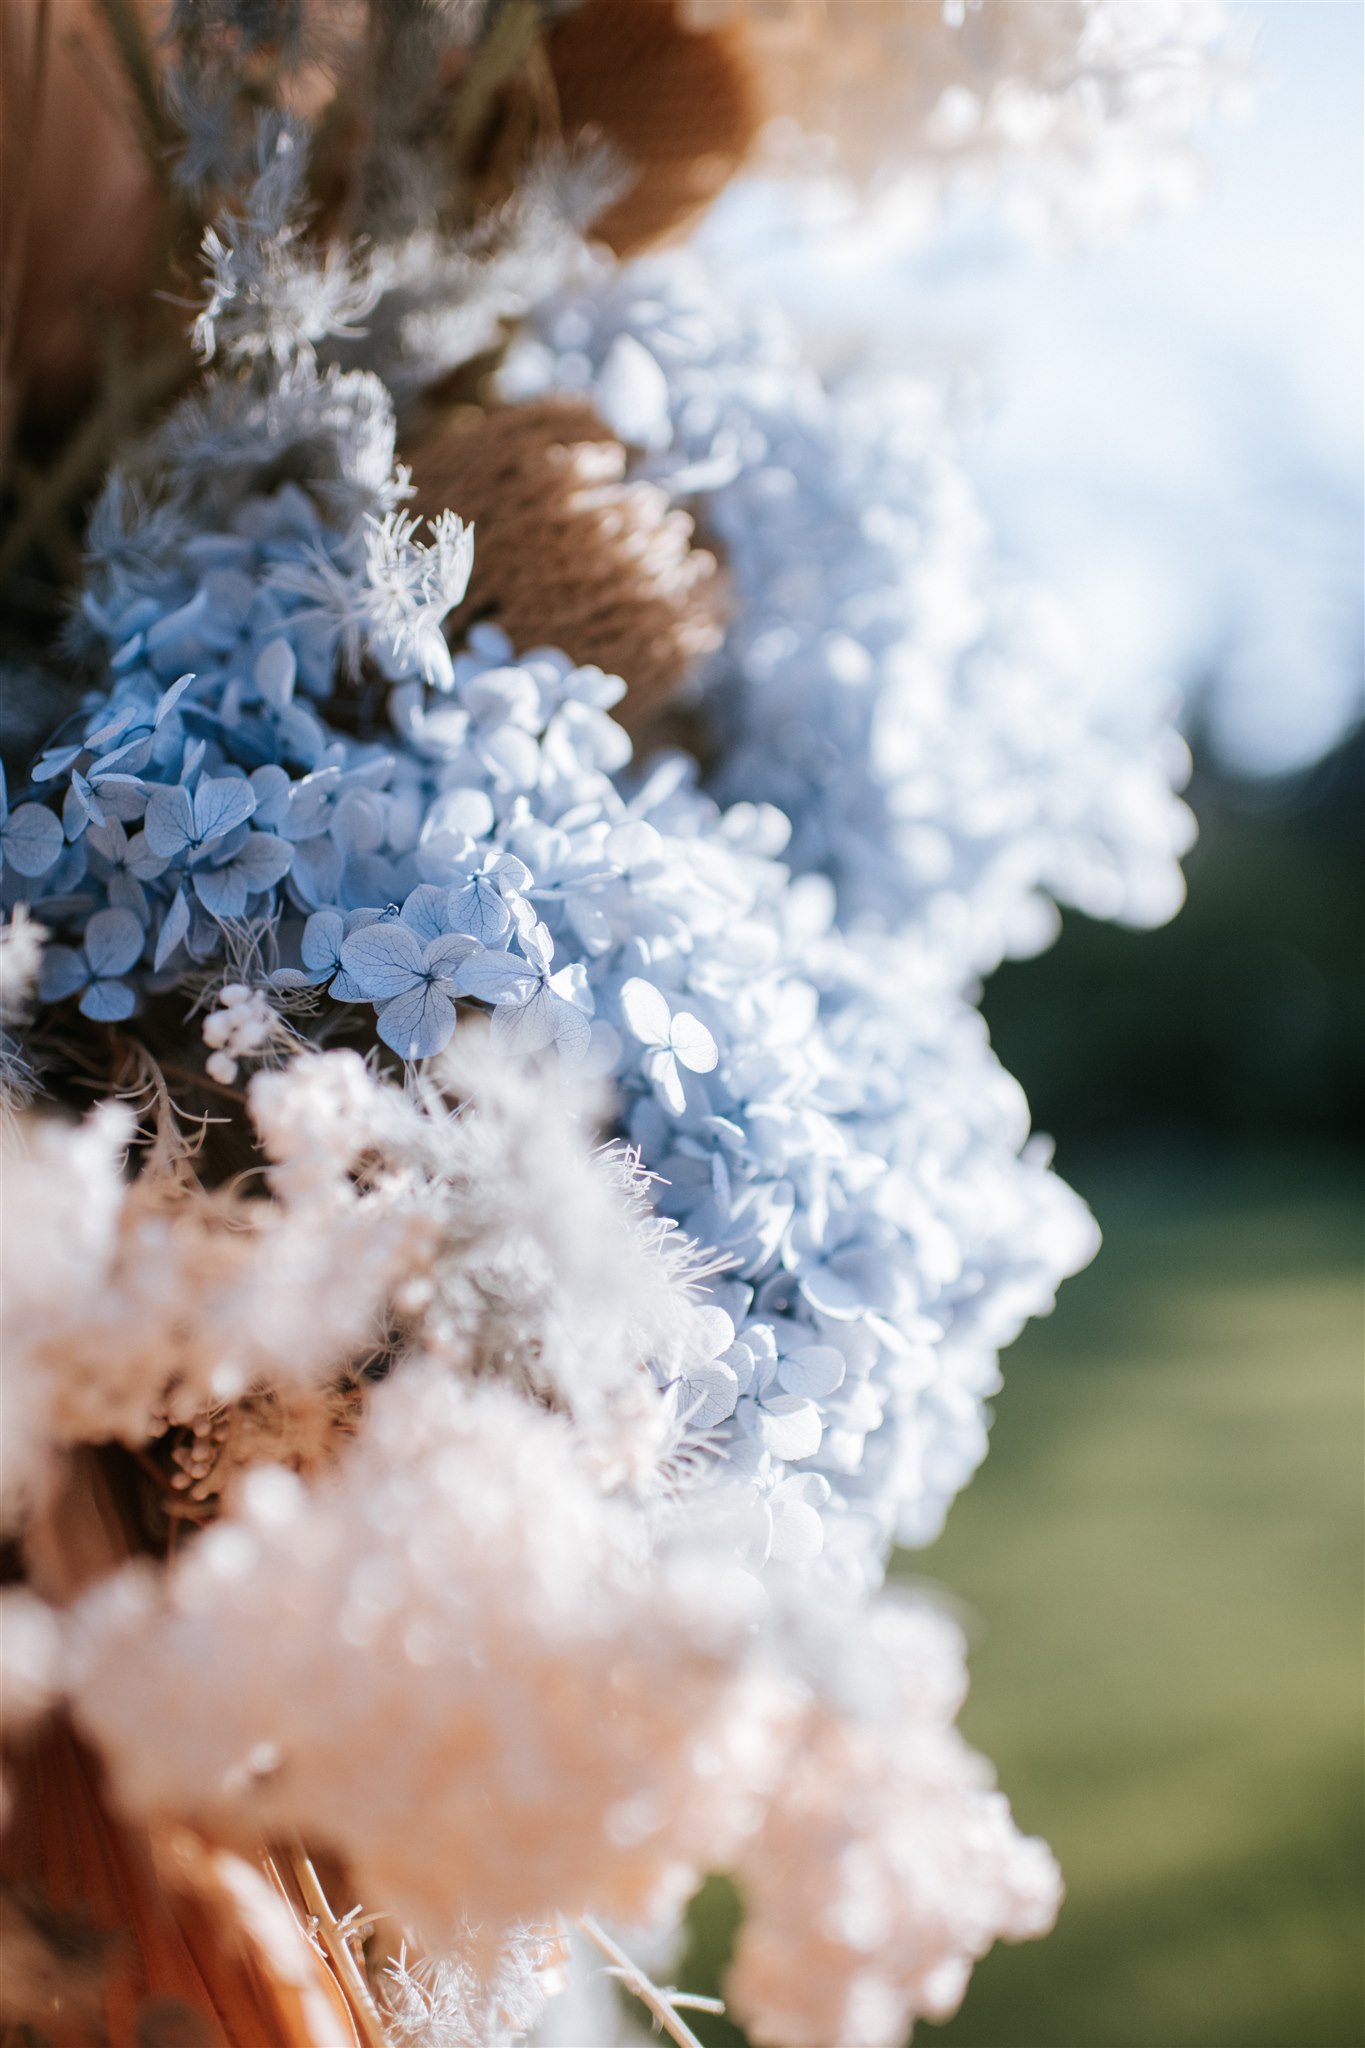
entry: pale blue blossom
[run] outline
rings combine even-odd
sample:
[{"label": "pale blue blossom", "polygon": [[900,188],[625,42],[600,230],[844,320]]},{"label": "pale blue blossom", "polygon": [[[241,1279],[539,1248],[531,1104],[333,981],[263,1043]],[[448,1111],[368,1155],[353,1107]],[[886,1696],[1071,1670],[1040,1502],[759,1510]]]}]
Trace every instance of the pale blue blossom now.
[{"label": "pale blue blossom", "polygon": [[136,992],[126,977],[142,953],[145,937],[142,924],[131,910],[113,907],[96,912],[88,922],[80,949],[54,944],[45,948],[39,967],[38,992],[44,1001],[59,1001],[79,993],[81,1011],[93,1020],[111,1022],[128,1018],[136,1007]]},{"label": "pale blue blossom", "polygon": [[468,959],[459,976],[459,992],[493,1004],[492,1029],[495,1042],[508,1052],[527,1056],[555,1046],[562,1061],[573,1066],[585,1057],[590,1041],[593,1004],[582,963],[572,962],[557,971],[553,970],[554,942],[545,924],[536,924],[519,935],[520,954],[483,951]]},{"label": "pale blue blossom", "polygon": [[168,861],[152,851],[144,831],[136,832],[130,837],[123,823],[114,817],[106,825],[91,825],[86,834],[86,853],[91,874],[103,881],[110,904],[132,910],[144,925],[150,920],[151,908],[147,886],[165,872]]},{"label": "pale blue blossom", "polygon": [[681,1116],[688,1105],[680,1068],[699,1075],[711,1072],[718,1062],[718,1051],[712,1035],[696,1016],[685,1010],[671,1011],[667,998],[655,986],[636,976],[623,983],[619,996],[623,1016],[634,1037],[646,1048],[641,1069],[662,1102],[674,1116]]},{"label": "pale blue blossom", "polygon": [[182,783],[155,786],[146,803],[144,831],[149,851],[169,861],[182,853],[193,857],[204,854],[217,842],[243,825],[255,809],[256,795],[245,777],[205,777],[193,792]]},{"label": "pale blue blossom", "polygon": [[10,810],[3,769],[0,765],[0,869],[7,865],[25,878],[45,876],[55,865],[63,849],[63,828],[54,813],[40,804],[26,803]]},{"label": "pale blue blossom", "polygon": [[407,1061],[428,1058],[446,1048],[456,1027],[455,997],[461,967],[479,953],[478,942],[467,934],[446,930],[431,899],[444,893],[424,886],[410,896],[398,916],[364,924],[343,938],[338,954],[343,970],[357,988],[376,1005],[378,1035]]}]

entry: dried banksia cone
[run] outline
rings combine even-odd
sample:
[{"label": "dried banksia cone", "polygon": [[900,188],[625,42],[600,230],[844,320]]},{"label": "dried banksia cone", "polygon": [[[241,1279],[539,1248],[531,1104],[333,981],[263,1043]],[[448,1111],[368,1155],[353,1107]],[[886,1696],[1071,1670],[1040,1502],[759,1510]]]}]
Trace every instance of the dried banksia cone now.
[{"label": "dried banksia cone", "polygon": [[622,257],[681,232],[709,205],[739,167],[756,140],[762,117],[750,70],[745,30],[735,22],[704,30],[689,26],[676,0],[587,0],[552,27],[546,41],[566,138],[594,128],[623,155],[632,175],[632,184],[592,228]]},{"label": "dried banksia cone", "polygon": [[618,715],[630,730],[639,732],[676,691],[696,659],[720,643],[715,559],[692,544],[693,522],[653,483],[626,480],[627,452],[586,402],[546,399],[454,419],[410,452],[418,509],[431,515],[449,506],[475,526],[474,566],[466,597],[447,623],[456,638],[482,620],[502,626],[518,649],[554,644],[580,664],[595,664],[627,681],[627,695]]}]

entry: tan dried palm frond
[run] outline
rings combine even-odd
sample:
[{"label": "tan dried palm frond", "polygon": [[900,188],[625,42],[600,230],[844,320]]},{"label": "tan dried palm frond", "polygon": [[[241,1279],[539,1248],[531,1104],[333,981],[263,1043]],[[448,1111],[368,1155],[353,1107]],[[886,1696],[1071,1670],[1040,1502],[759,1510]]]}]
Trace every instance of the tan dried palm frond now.
[{"label": "tan dried palm frond", "polygon": [[500,625],[520,651],[536,645],[556,645],[581,664],[595,664],[627,681],[627,696],[618,716],[637,733],[675,693],[696,660],[720,642],[715,558],[693,544],[693,523],[655,484],[626,480],[627,452],[586,402],[554,398],[494,410],[457,414],[409,451],[419,509],[431,514],[449,506],[476,526],[474,565],[467,597],[448,622],[455,637],[483,619]]},{"label": "tan dried palm frond", "polygon": [[107,1805],[98,1766],[61,1717],[53,1717],[27,1742],[6,1773],[11,1812],[0,1843],[0,1875],[8,1905],[0,1917],[0,1970],[6,1990],[0,2016],[40,2028],[49,2048],[357,2048],[358,2038],[348,2003],[294,1914],[262,1874],[240,1858],[179,1829],[155,1835],[123,1823]]},{"label": "tan dried palm frond", "polygon": [[[337,1979],[288,1898],[254,1864],[185,1828],[150,1829],[124,1821],[109,1802],[100,1765],[62,1713],[52,1713],[6,1750],[0,1825],[0,2048],[19,2048],[35,2026],[47,2048],[365,2048]],[[134,1516],[97,1452],[85,1448],[69,1456],[64,1477],[25,1536],[30,1577],[45,1597],[63,1605],[129,1557]]]}]

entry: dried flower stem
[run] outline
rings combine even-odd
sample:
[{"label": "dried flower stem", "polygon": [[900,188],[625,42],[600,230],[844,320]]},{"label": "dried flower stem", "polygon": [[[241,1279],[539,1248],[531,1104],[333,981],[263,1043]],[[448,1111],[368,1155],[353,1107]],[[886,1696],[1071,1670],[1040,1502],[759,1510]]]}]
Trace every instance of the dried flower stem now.
[{"label": "dried flower stem", "polygon": [[289,1867],[305,1905],[316,1924],[317,1934],[350,2007],[366,2048],[388,2048],[383,2024],[346,1935],[331,1906],[306,1849],[299,1843],[288,1852]]},{"label": "dried flower stem", "polygon": [[[703,2044],[682,2018],[678,2010],[679,1996],[655,1985],[647,1975],[591,1916],[583,1916],[575,1923],[609,1959],[613,1967],[612,1972],[643,2005],[681,2048],[703,2048]],[[722,2001],[688,1998],[686,2002],[700,2010],[723,2012]]]},{"label": "dried flower stem", "polygon": [[498,94],[530,58],[539,34],[540,12],[534,0],[508,0],[476,49],[453,106],[449,124],[450,143],[457,164],[465,166],[475,150]]}]

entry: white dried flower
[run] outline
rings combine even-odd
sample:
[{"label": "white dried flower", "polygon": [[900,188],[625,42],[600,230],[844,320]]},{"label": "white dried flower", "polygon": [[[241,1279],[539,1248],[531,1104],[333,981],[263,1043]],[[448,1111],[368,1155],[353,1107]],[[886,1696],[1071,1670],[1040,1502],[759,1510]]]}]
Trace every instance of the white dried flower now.
[{"label": "white dried flower", "polygon": [[815,1702],[800,1731],[761,1830],[741,1855],[739,1874],[748,1907],[728,1988],[737,2015],[762,2048],[900,2048],[915,2017],[947,2018],[962,2000],[973,1962],[995,1941],[1029,1939],[1049,1931],[1061,1898],[1060,1874],[1044,1843],[1019,1835],[986,1761],[967,1748],[952,1723],[965,1688],[962,1640],[954,1627],[930,1610],[884,1603],[868,1616],[861,1654],[871,1686],[849,1710]]},{"label": "white dried flower", "polygon": [[295,1830],[344,1854],[362,1893],[436,1941],[467,1919],[488,1963],[509,1931],[565,1910],[640,1922],[679,1906],[704,1865],[725,1858],[753,1821],[773,1760],[772,1690],[744,1668],[753,1583],[720,1559],[657,1556],[638,1510],[603,1496],[579,1457],[571,1425],[499,1388],[472,1389],[411,1367],[376,1392],[365,1428],[345,1458],[311,1489],[277,1469],[249,1475],[239,1506],[160,1576],[135,1566],[92,1591],[78,1612],[84,1648],[72,1695],[79,1724],[106,1760],[120,1804],[139,1816],[177,1814],[247,1842]]},{"label": "white dried flower", "polygon": [[0,924],[0,1121],[31,1100],[33,1089],[33,1072],[20,1047],[16,1032],[27,1020],[34,998],[46,929],[31,917],[23,905],[17,905],[8,920]]},{"label": "white dried flower", "polygon": [[206,1016],[200,1031],[204,1042],[211,1050],[205,1066],[210,1078],[230,1087],[236,1080],[240,1061],[259,1060],[293,1038],[264,989],[233,981],[218,990],[214,1009]]}]

